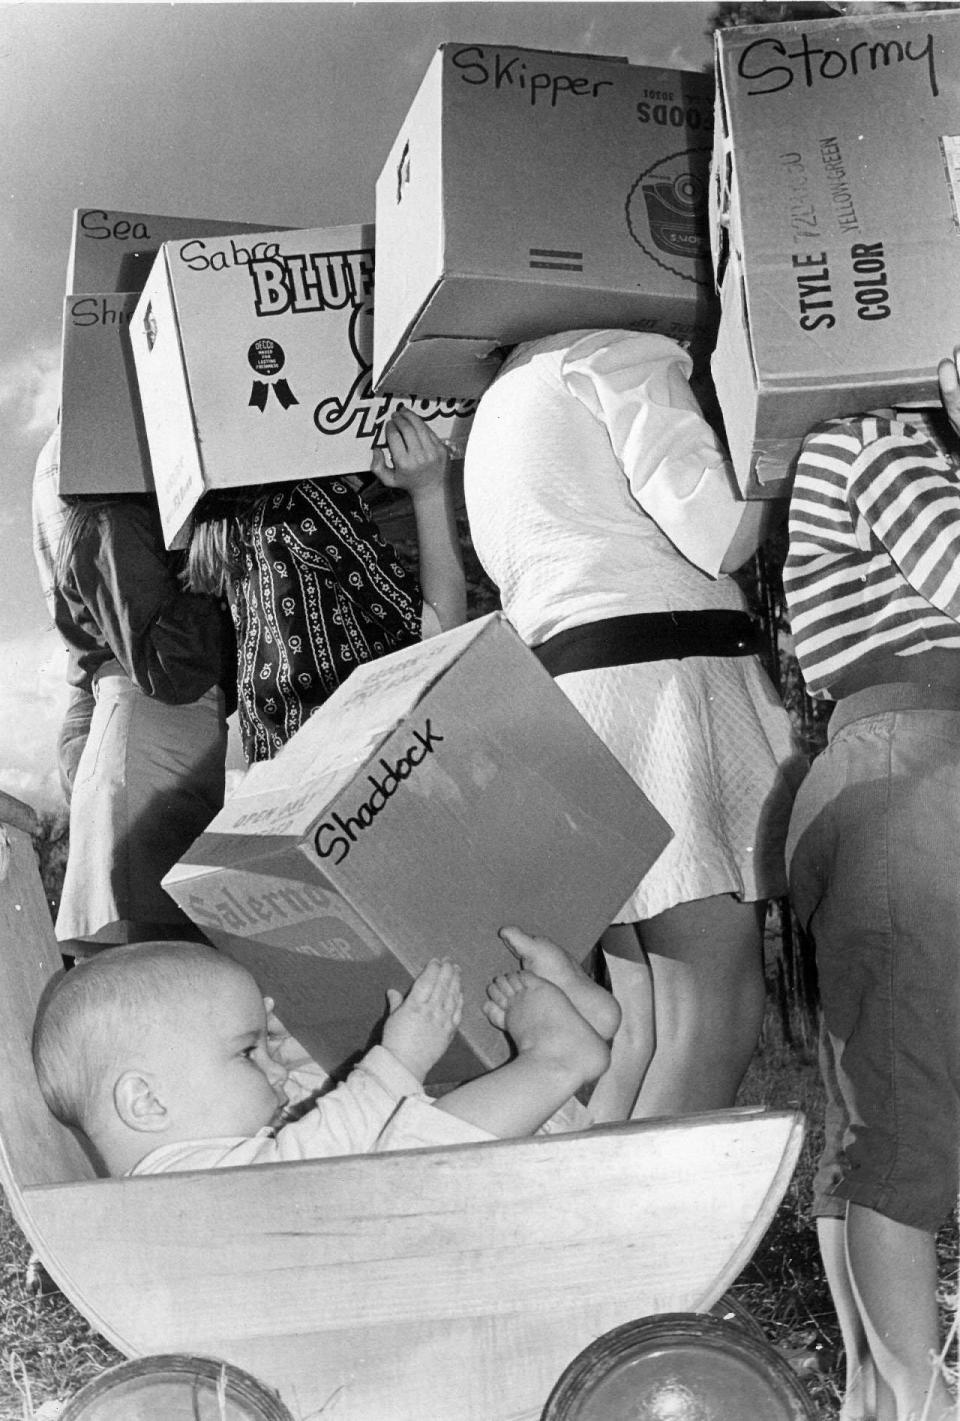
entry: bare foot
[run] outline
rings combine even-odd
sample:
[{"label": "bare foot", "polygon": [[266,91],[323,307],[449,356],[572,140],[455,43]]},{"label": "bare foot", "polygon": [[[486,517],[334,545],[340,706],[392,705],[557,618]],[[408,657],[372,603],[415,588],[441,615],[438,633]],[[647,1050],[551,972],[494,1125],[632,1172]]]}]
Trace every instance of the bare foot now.
[{"label": "bare foot", "polygon": [[483,1011],[491,1023],[510,1037],[519,1055],[537,1057],[572,1071],[576,1081],[570,1092],[597,1079],[609,1066],[610,1052],[608,1046],[574,1006],[563,990],[544,978],[528,971],[497,975],[488,985]]},{"label": "bare foot", "polygon": [[578,963],[564,950],[547,938],[532,936],[515,927],[504,927],[500,933],[501,939],[519,959],[523,967],[559,987],[594,1030],[605,1040],[612,1040],[622,1020],[620,1006],[610,992],[592,980]]}]

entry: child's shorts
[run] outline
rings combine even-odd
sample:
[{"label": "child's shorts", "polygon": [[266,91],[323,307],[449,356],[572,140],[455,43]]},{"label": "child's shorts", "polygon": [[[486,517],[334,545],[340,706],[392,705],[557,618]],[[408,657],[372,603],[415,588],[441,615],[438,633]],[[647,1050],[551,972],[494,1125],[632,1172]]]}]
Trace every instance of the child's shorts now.
[{"label": "child's shorts", "polygon": [[828,1077],[827,1137],[816,1182],[815,1214],[841,1213],[833,1200],[856,1202],[900,1222],[932,1233],[956,1202],[960,1175],[960,693],[915,684],[871,687],[838,703],[830,725],[828,746],[815,762],[796,800],[787,845],[791,892],[798,916],[815,938],[824,1022],[829,1034],[827,1068],[836,1065],[836,1094]]},{"label": "child's shorts", "polygon": [[841,1182],[844,1172],[844,1140],[849,1123],[849,1118],[837,1077],[836,1048],[821,1016],[818,1044],[818,1060],[825,1096],[823,1145],[813,1180],[813,1198],[811,1212],[815,1218],[844,1218],[846,1213],[846,1199],[833,1193],[833,1187]]}]

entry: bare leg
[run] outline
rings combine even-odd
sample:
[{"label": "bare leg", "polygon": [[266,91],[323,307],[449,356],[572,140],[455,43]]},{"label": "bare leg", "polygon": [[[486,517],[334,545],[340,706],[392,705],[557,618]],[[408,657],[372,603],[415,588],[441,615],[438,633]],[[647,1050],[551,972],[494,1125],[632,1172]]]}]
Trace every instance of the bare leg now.
[{"label": "bare leg", "polygon": [[583,1086],[597,1079],[609,1064],[609,1048],[557,986],[527,971],[499,975],[490,983],[484,1011],[491,1022],[510,1036],[517,1053],[513,1060],[487,1074],[459,1086],[434,1102],[436,1108],[503,1138],[526,1135],[536,1130]]},{"label": "bare leg", "polygon": [[765,996],[762,955],[762,905],[740,902],[728,894],[677,905],[637,926],[652,974],[656,1046],[633,1111],[634,1118],[648,1118],[731,1108],[756,1046],[762,1021]]},{"label": "bare leg", "polygon": [[896,1421],[955,1421],[956,1407],[933,1359],[939,1351],[939,1322],[936,1303],[937,1263],[934,1235],[895,1221],[868,1208],[850,1203],[847,1210],[846,1242],[849,1273],[870,1349],[879,1371],[895,1397]]},{"label": "bare leg", "polygon": [[619,924],[607,929],[601,940],[612,992],[621,1010],[621,1024],[612,1042],[610,1067],[597,1083],[589,1099],[590,1112],[596,1123],[630,1118],[643,1079],[654,1053],[655,1035],[651,973],[646,961],[629,960],[617,954],[618,948],[637,956],[638,940],[633,924]]},{"label": "bare leg", "polygon": [[891,1392],[878,1376],[848,1272],[844,1237],[845,1221],[838,1217],[818,1217],[817,1222],[818,1240],[825,1273],[840,1327],[845,1356],[844,1398],[837,1421],[896,1421],[896,1413]]}]

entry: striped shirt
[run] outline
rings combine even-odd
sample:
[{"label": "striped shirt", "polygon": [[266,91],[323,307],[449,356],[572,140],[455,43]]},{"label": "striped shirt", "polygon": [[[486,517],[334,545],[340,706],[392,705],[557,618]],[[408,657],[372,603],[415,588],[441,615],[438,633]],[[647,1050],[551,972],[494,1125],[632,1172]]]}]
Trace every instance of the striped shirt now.
[{"label": "striped shirt", "polygon": [[796,653],[810,696],[831,699],[834,682],[877,653],[912,656],[934,649],[960,649],[960,468],[921,417],[881,412],[827,422],[808,434],[798,462],[789,515],[789,548],[783,572],[784,589]]}]

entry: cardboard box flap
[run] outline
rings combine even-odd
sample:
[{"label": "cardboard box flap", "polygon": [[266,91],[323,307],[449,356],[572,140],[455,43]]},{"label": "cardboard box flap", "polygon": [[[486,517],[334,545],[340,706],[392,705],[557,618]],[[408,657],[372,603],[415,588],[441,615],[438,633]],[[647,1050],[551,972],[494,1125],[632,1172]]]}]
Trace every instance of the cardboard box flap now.
[{"label": "cardboard box flap", "polygon": [[[469,339],[485,340],[493,346],[510,347],[523,340],[536,339],[564,329],[613,328],[652,329],[658,312],[664,320],[672,312],[682,312],[687,298],[669,290],[669,282],[658,296],[653,278],[644,292],[631,293],[611,290],[598,275],[595,282],[584,275],[564,291],[562,308],[557,308],[557,273],[533,272],[523,278],[466,272],[448,276],[437,286],[410,331],[413,340],[431,336],[448,338],[456,333],[468,311],[477,309]],[[563,309],[563,322],[558,327],[558,309]]]},{"label": "cardboard box flap", "polygon": [[424,388],[440,361],[448,374],[446,383],[464,399],[479,398],[495,377],[505,357],[506,351],[500,344],[489,340],[429,335],[408,341],[395,351],[376,386],[377,391]]},{"label": "cardboard box flap", "polygon": [[[488,387],[510,349],[518,343],[551,335],[563,329],[662,329],[682,320],[687,300],[665,291],[659,298],[648,291],[632,295],[600,286],[580,285],[565,290],[561,320],[556,299],[557,280],[544,275],[531,275],[529,280],[503,276],[456,274],[438,283],[404,338],[387,359],[375,387],[377,391],[392,392],[425,388],[440,364],[444,370],[443,385],[460,399],[476,399]],[[474,333],[468,337],[452,334],[465,324],[465,313],[472,309],[483,313],[474,318]],[[708,339],[714,325],[707,319],[702,338]],[[702,295],[704,312],[714,300]]]},{"label": "cardboard box flap", "polygon": [[185,852],[163,881],[172,883],[190,878],[216,868],[233,869],[248,866],[255,873],[259,864],[269,865],[297,846],[303,834],[295,826],[285,833],[258,832],[255,824],[250,824],[235,832],[210,826]]}]

